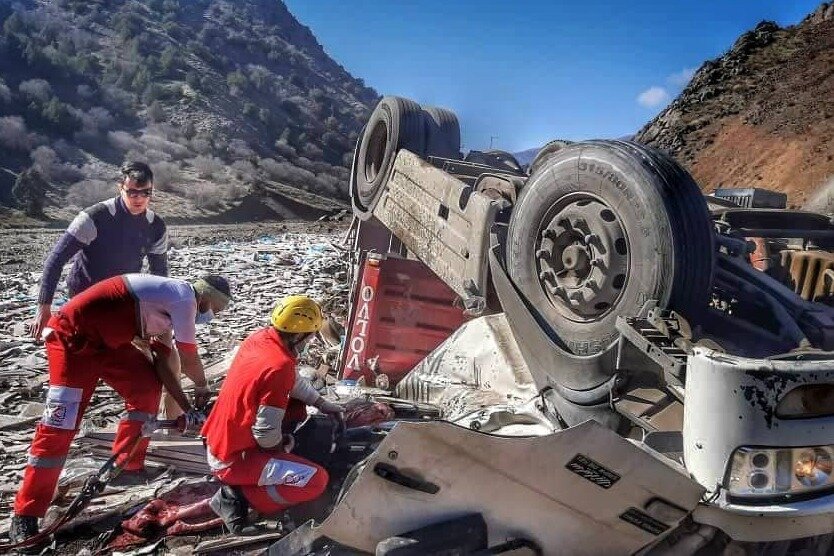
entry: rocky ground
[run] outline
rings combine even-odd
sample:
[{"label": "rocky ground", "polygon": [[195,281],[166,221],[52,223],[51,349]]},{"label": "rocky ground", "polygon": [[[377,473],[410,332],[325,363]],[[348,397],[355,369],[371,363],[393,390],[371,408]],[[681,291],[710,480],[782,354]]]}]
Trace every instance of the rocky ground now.
[{"label": "rocky ground", "polygon": [[638,141],[669,151],[687,168],[706,193],[718,187],[764,187],[787,193],[791,206],[803,206],[824,212],[834,212],[834,105],[831,101],[834,90],[834,3],[824,3],[798,25],[782,28],[771,22],[764,22],[741,36],[726,54],[701,66],[681,95],[636,135]]},{"label": "rocky ground", "polygon": [[[226,274],[232,284],[234,303],[207,326],[198,327],[198,340],[203,360],[208,363],[219,360],[248,333],[267,322],[269,312],[277,299],[286,294],[305,293],[319,300],[338,322],[344,318],[347,293],[346,251],[341,245],[347,225],[331,222],[312,223],[282,223],[223,226],[171,226],[172,247],[169,255],[171,276],[190,279],[207,272]],[[14,495],[21,477],[34,425],[43,409],[42,400],[48,378],[44,350],[27,335],[26,326],[33,313],[43,258],[60,233],[57,229],[0,230],[0,532],[6,531]],[[103,427],[116,423],[123,408],[118,395],[102,385],[95,393],[81,430]],[[71,452],[68,468],[76,461],[75,474],[91,467],[83,451],[77,447]],[[56,306],[65,302],[65,293],[62,289],[56,296]],[[311,359],[323,353],[320,345],[311,349]],[[87,544],[75,542],[70,545],[73,553]]]}]

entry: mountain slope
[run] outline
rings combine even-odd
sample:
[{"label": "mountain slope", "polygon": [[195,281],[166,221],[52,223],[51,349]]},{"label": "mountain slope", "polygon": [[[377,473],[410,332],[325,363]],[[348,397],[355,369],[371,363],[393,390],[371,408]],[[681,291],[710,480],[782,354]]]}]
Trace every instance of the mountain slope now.
[{"label": "mountain slope", "polygon": [[[299,23],[279,0],[75,0],[0,2],[0,203],[37,211],[38,192],[45,187],[43,213],[63,220],[79,206],[112,193],[117,166],[127,157],[149,161],[157,172],[157,187],[163,191],[157,206],[161,213],[186,219],[211,216],[232,208],[251,196],[269,196],[276,186],[320,206],[339,206],[347,197],[347,166],[357,134],[379,96],[329,57],[309,29]],[[46,187],[28,184],[11,193],[18,174],[31,167],[46,179]]]},{"label": "mountain slope", "polygon": [[806,204],[834,174],[834,24],[834,4],[823,4],[796,26],[781,28],[771,22],[764,22],[740,37],[728,53],[702,65],[682,94],[636,135],[637,140],[669,151],[686,166],[706,191],[719,187],[764,187],[786,192],[792,205]]}]

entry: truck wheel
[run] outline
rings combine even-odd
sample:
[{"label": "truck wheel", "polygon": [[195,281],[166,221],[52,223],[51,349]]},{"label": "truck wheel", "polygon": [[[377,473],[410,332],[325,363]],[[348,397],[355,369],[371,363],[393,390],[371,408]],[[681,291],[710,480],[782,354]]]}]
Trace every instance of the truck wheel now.
[{"label": "truck wheel", "polygon": [[460,159],[460,127],[458,119],[454,112],[447,109],[436,107],[424,107],[426,130],[426,140],[427,144],[426,155],[452,159]]},{"label": "truck wheel", "polygon": [[694,179],[666,154],[629,141],[588,141],[563,147],[554,153],[528,180],[511,215],[507,247],[507,264],[510,277],[563,347],[566,372],[554,369],[554,381],[564,389],[588,391],[609,380],[615,369],[614,352],[618,336],[614,323],[618,315],[635,315],[648,299],[658,300],[658,306],[673,308],[695,323],[706,308],[711,289],[714,252],[712,224],[706,203]]},{"label": "truck wheel", "polygon": [[528,174],[531,175],[537,171],[551,156],[563,148],[571,144],[571,141],[555,139],[550,141],[543,146],[536,155],[531,162],[528,169]]},{"label": "truck wheel", "polygon": [[424,117],[420,106],[413,101],[399,97],[387,96],[381,100],[371,115],[363,133],[353,169],[351,195],[354,206],[362,212],[369,213],[373,210],[382,188],[390,173],[397,151],[404,148],[422,157],[425,156],[425,132]]}]

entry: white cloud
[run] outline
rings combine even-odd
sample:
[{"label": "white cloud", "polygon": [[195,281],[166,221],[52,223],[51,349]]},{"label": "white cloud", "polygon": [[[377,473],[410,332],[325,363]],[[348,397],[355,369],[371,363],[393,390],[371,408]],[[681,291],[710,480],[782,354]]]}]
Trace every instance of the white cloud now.
[{"label": "white cloud", "polygon": [[696,68],[689,68],[687,67],[678,72],[673,73],[667,77],[667,82],[671,85],[675,87],[682,88],[686,86],[692,78],[696,72]]},{"label": "white cloud", "polygon": [[653,86],[648,89],[640,93],[637,98],[637,102],[641,105],[648,108],[655,108],[664,105],[669,102],[671,98],[668,92],[665,88],[657,86]]}]

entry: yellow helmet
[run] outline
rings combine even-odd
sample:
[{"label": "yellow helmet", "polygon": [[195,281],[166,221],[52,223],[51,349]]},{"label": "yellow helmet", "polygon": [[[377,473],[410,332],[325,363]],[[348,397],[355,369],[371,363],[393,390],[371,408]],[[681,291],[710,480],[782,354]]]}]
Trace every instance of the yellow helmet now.
[{"label": "yellow helmet", "polygon": [[323,318],[320,306],[310,298],[304,295],[294,295],[286,297],[278,302],[271,315],[271,325],[280,331],[291,333],[308,333],[317,332],[322,328]]}]

